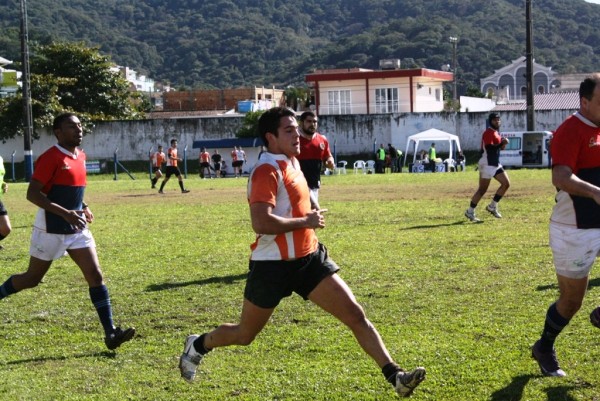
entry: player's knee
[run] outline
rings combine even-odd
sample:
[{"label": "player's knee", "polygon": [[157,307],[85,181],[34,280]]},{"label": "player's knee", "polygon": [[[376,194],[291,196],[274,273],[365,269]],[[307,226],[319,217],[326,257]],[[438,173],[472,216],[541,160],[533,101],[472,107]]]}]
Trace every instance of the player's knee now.
[{"label": "player's knee", "polygon": [[249,345],[253,342],[257,335],[257,333],[241,333],[238,337],[238,345],[244,346],[248,346]]},{"label": "player's knee", "polygon": [[580,309],[582,306],[582,299],[569,299],[565,300],[561,300],[561,308],[567,316],[572,316],[576,314]]},{"label": "player's knee", "polygon": [[10,224],[0,224],[0,242],[10,234],[12,230]]}]

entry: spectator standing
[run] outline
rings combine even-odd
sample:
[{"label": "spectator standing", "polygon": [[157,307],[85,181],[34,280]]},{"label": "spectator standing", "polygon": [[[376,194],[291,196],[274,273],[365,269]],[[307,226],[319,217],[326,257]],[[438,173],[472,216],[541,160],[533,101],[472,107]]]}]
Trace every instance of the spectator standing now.
[{"label": "spectator standing", "polygon": [[184,161],[178,157],[177,148],[177,140],[172,138],[171,142],[171,146],[168,150],[167,155],[167,161],[166,174],[164,179],[161,184],[159,191],[160,195],[164,193],[163,190],[166,184],[169,180],[172,175],[175,175],[178,179],[178,183],[182,193],[189,193],[190,191],[184,187],[183,181],[183,177],[178,166],[178,162]]},{"label": "spectator standing", "polygon": [[151,180],[151,188],[155,190],[157,181],[163,176],[161,169],[166,159],[166,157],[163,151],[163,146],[159,145],[156,152],[151,155],[150,158],[152,165],[152,170],[155,176]]},{"label": "spectator standing", "polygon": [[300,153],[297,158],[303,173],[308,183],[309,188],[311,192],[311,199],[313,203],[313,208],[319,209],[319,191],[321,184],[320,178],[324,163],[326,167],[333,171],[335,168],[335,162],[330,150],[329,143],[326,137],[317,131],[318,123],[318,118],[312,111],[308,111],[301,114],[299,130],[300,138]]},{"label": "spectator standing", "polygon": [[281,300],[295,292],[314,303],[348,326],[365,352],[377,363],[385,378],[401,396],[408,396],[425,378],[425,369],[420,367],[408,372],[401,369],[392,359],[374,325],[370,322],[348,286],[337,273],[339,267],[328,255],[326,247],[318,241],[315,230],[325,227],[324,210],[312,209],[309,188],[296,158],[300,153],[298,124],[293,110],[278,107],[269,110],[262,114],[258,122],[259,132],[268,149],[252,172],[248,182],[248,197],[252,227],[257,235],[252,248],[240,320],[238,324],[222,324],[215,329],[200,335],[189,335],[184,342],[184,347],[179,364],[181,376],[190,383],[195,379],[197,368],[205,355],[215,348],[236,345],[249,345],[263,329]]},{"label": "spectator standing", "polygon": [[222,156],[219,154],[218,149],[215,149],[214,152],[211,157],[213,163],[213,167],[215,172],[215,176],[219,179],[222,175],[221,166]]},{"label": "spectator standing", "polygon": [[395,147],[388,143],[388,154],[390,158],[390,169],[391,173],[393,173],[397,172],[398,164],[398,153]]},{"label": "spectator standing", "polygon": [[385,149],[383,144],[380,144],[380,148],[378,149],[377,150],[375,154],[376,158],[376,173],[384,173],[384,169],[385,163],[386,154]]},{"label": "spectator standing", "polygon": [[39,207],[35,220],[31,238],[29,267],[26,272],[10,276],[0,287],[0,300],[23,290],[35,287],[39,284],[51,266],[52,262],[67,253],[80,269],[88,285],[90,298],[96,310],[105,333],[105,346],[111,350],[132,339],[135,333],[135,328],[122,329],[114,326],[110,298],[98,260],[94,238],[87,226],[94,221],[94,215],[83,199],[86,186],[85,153],[78,148],[82,141],[82,128],[79,118],[71,113],[64,113],[54,118],[53,129],[58,143],[40,155],[27,190],[27,200]]},{"label": "spectator standing", "polygon": [[429,149],[428,154],[430,166],[429,166],[432,172],[436,172],[436,162],[437,156],[435,147],[435,143],[432,143]]},{"label": "spectator standing", "polygon": [[397,172],[402,172],[403,160],[403,152],[399,149],[397,149]]}]

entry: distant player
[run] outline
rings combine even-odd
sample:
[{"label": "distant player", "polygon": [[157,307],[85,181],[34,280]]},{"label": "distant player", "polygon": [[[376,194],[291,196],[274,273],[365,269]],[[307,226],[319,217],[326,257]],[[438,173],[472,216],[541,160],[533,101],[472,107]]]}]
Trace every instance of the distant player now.
[{"label": "distant player", "polygon": [[170,141],[171,146],[168,150],[167,155],[167,161],[166,174],[164,179],[161,184],[160,188],[158,192],[161,194],[165,193],[163,191],[164,187],[169,180],[172,175],[175,175],[178,179],[179,186],[182,193],[189,193],[190,191],[184,187],[183,183],[183,179],[182,175],[178,166],[178,162],[184,161],[178,157],[177,142],[176,138]]},{"label": "distant player", "polygon": [[500,162],[500,150],[504,148],[508,142],[508,138],[502,138],[499,133],[501,121],[498,113],[489,113],[488,122],[489,127],[483,132],[481,143],[481,149],[482,155],[479,161],[479,185],[477,190],[472,197],[469,208],[465,212],[465,217],[471,221],[476,222],[480,221],[475,214],[475,208],[488,189],[492,178],[496,179],[500,184],[490,204],[485,207],[487,211],[497,218],[502,218],[498,208],[498,203],[506,193],[510,186],[509,177]]},{"label": "distant player", "polygon": [[29,267],[25,273],[11,275],[0,287],[0,300],[23,290],[35,287],[40,283],[51,266],[52,262],[67,253],[80,269],[88,285],[90,298],[96,310],[105,333],[105,346],[112,350],[133,338],[136,330],[132,328],[122,329],[114,326],[110,298],[98,260],[94,239],[87,225],[93,222],[94,216],[87,204],[83,201],[86,184],[85,153],[77,147],[82,143],[82,128],[79,118],[70,112],[58,116],[54,119],[53,130],[58,143],[39,156],[35,165],[35,169],[27,190],[27,200],[39,207],[35,220],[31,238]]},{"label": "distant player", "polygon": [[208,177],[212,179],[211,172],[211,168],[210,164],[211,160],[211,155],[207,152],[205,148],[203,146],[199,155],[199,163],[200,171],[199,173],[201,178],[203,179],[206,177],[206,173],[208,173]]},{"label": "distant player", "polygon": [[297,158],[300,164],[303,173],[308,183],[311,193],[311,199],[313,203],[313,208],[319,209],[319,190],[321,183],[321,172],[324,162],[326,167],[333,171],[335,167],[334,159],[329,148],[329,143],[326,137],[322,135],[317,131],[318,119],[314,112],[306,111],[300,117],[300,153]]},{"label": "distant player", "polygon": [[159,144],[157,152],[154,152],[150,157],[152,164],[152,170],[155,175],[151,180],[151,188],[154,189],[157,182],[163,175],[161,169],[161,168],[165,161],[166,157],[163,151],[163,146]]},{"label": "distant player", "polygon": [[263,113],[258,122],[259,132],[267,149],[251,172],[247,189],[252,227],[256,233],[256,241],[251,245],[250,270],[247,278],[240,321],[236,324],[224,324],[202,335],[191,335],[186,338],[183,353],[180,358],[180,373],[186,381],[194,381],[197,368],[203,357],[214,348],[235,345],[249,345],[266,325],[280,301],[294,292],[306,300],[310,300],[348,326],[365,352],[377,363],[386,379],[401,396],[409,396],[425,377],[425,368],[418,368],[409,372],[402,370],[391,358],[379,334],[367,317],[348,286],[337,274],[339,267],[329,256],[326,247],[318,242],[315,230],[325,227],[324,210],[311,209],[310,190],[295,158],[300,152],[298,126],[294,112],[289,109],[276,107]]}]

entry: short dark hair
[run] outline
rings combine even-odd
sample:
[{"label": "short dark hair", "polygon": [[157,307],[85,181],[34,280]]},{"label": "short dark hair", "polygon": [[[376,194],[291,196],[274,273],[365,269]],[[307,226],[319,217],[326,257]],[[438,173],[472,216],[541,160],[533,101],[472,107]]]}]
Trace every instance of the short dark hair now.
[{"label": "short dark hair", "polygon": [[260,117],[258,121],[258,134],[264,143],[268,148],[268,142],[265,135],[269,132],[276,136],[280,123],[281,118],[286,117],[295,117],[296,115],[294,111],[288,108],[282,107],[274,107],[264,112]]},{"label": "short dark hair", "polygon": [[172,146],[174,142],[177,142],[177,139],[173,138],[174,139],[171,139],[170,143]]},{"label": "short dark hair", "polygon": [[600,74],[595,73],[588,76],[581,82],[579,90],[579,95],[580,99],[585,98],[591,100],[596,87],[600,82]]},{"label": "short dark hair", "polygon": [[493,112],[489,114],[488,118],[488,122],[490,122],[490,124],[493,119],[500,119],[500,117],[499,113],[495,112]]},{"label": "short dark hair", "polygon": [[52,125],[53,130],[58,129],[60,129],[63,123],[67,120],[72,117],[76,117],[78,116],[74,113],[70,112],[64,112],[55,117],[53,121],[53,127]]},{"label": "short dark hair", "polygon": [[310,111],[306,111],[302,113],[300,117],[300,121],[304,121],[308,116],[315,118],[316,116],[314,112]]}]

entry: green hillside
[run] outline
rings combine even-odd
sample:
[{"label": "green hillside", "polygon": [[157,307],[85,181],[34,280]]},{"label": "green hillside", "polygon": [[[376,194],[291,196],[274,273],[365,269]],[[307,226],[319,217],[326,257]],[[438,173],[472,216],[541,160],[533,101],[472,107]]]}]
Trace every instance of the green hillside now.
[{"label": "green hillside", "polygon": [[[525,54],[525,0],[363,0],[359,2],[335,0],[299,0],[292,2],[269,0],[133,0],[126,2],[111,0],[28,0],[29,39],[43,43],[53,40],[82,41],[89,45],[99,46],[102,52],[109,54],[116,63],[129,66],[158,80],[167,81],[176,87],[223,88],[256,85],[301,85],[306,73],[316,68],[353,67],[377,68],[379,60],[385,58],[400,58],[404,67],[423,67],[437,69],[452,62],[452,48],[447,37],[458,36],[459,93],[464,93],[468,85],[479,86],[479,79]],[[561,73],[589,72],[600,68],[600,32],[595,28],[600,16],[600,6],[577,0],[538,0],[533,2],[535,60]],[[14,1],[0,0],[0,56],[19,61],[19,3]]]}]

